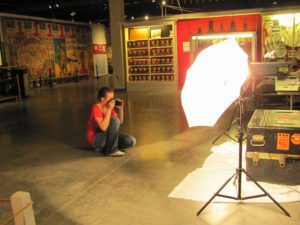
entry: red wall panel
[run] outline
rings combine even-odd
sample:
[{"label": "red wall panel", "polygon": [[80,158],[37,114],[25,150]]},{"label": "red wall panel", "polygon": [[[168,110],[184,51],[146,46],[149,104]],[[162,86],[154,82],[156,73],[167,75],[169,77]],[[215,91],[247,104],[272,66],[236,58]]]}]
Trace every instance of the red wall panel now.
[{"label": "red wall panel", "polygon": [[[253,14],[251,15],[234,16],[218,17],[206,18],[187,20],[181,20],[177,22],[177,37],[178,59],[178,72],[179,86],[180,90],[183,87],[186,75],[187,70],[190,65],[190,52],[183,52],[183,42],[190,42],[190,37],[199,33],[199,27],[201,30],[202,34],[209,33],[209,20],[213,21],[214,28],[214,33],[231,32],[231,23],[234,19],[235,23],[235,32],[244,32],[244,21],[247,25],[247,31],[255,31],[257,36],[257,46],[256,57],[257,61],[261,61],[261,43],[262,21],[262,16],[259,14]],[[223,27],[223,30],[221,30],[221,23]]]}]

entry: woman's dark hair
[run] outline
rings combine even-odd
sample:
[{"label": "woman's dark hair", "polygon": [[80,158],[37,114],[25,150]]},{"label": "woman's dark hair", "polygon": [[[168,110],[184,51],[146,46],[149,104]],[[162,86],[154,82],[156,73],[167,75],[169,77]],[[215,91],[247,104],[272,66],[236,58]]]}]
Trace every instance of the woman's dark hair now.
[{"label": "woman's dark hair", "polygon": [[97,96],[99,101],[102,97],[106,97],[106,94],[109,93],[113,92],[113,89],[108,87],[103,87],[99,89],[98,91],[98,95]]}]

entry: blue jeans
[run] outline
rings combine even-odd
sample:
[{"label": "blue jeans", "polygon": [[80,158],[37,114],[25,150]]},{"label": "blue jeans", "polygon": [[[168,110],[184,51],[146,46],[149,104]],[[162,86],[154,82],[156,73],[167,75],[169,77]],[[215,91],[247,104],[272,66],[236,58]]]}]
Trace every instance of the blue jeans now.
[{"label": "blue jeans", "polygon": [[103,151],[104,155],[108,155],[113,153],[117,151],[119,147],[119,149],[124,149],[129,148],[135,145],[137,140],[133,137],[129,135],[122,133],[119,132],[120,124],[120,119],[116,117],[112,117],[110,120],[109,125],[106,131],[104,132],[100,130],[95,134],[94,138],[94,142],[97,147],[103,149]]}]

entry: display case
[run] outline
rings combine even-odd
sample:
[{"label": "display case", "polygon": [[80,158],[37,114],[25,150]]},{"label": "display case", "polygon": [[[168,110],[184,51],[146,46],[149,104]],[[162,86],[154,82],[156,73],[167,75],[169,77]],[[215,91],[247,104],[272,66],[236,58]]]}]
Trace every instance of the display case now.
[{"label": "display case", "polygon": [[177,75],[175,65],[176,54],[174,42],[174,25],[169,23],[170,24],[156,25],[151,25],[128,27],[125,28],[126,57],[126,73],[127,89],[128,91],[168,90],[175,90],[177,87]]},{"label": "display case", "polygon": [[26,70],[25,68],[5,67],[1,67],[0,65],[0,102],[11,100],[21,100],[23,96],[24,97],[26,96],[25,83],[24,75]]},{"label": "display case", "polygon": [[300,13],[294,13],[290,14],[270,15],[263,16],[263,49],[264,61],[271,61],[288,62],[292,64],[300,64]]},{"label": "display case", "polygon": [[210,46],[218,43],[230,38],[234,38],[248,55],[250,61],[255,61],[256,59],[256,33],[254,32],[232,32],[230,33],[209,34],[205,35],[195,35],[191,36],[190,57],[191,61],[190,59],[191,64],[193,63],[199,53],[206,48]]}]

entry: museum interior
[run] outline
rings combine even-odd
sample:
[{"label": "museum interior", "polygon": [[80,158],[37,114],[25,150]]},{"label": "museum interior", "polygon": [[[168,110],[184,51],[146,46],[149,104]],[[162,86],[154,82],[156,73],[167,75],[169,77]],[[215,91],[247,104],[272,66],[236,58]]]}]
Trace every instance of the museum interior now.
[{"label": "museum interior", "polygon": [[0,0],[0,225],[201,225],[300,224],[300,2],[295,0],[46,0]]}]

